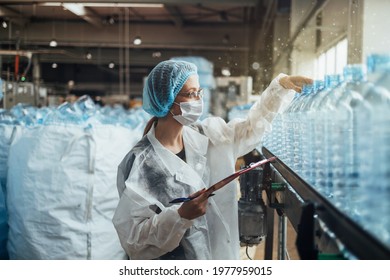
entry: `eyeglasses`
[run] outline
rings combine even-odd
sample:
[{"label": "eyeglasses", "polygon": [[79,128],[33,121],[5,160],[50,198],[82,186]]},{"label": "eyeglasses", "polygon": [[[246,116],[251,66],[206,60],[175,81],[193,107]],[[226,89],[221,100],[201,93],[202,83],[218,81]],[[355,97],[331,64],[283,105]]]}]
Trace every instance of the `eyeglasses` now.
[{"label": "eyeglasses", "polygon": [[189,98],[202,98],[204,93],[203,94],[203,90],[201,87],[199,90],[195,91],[188,92],[184,93],[180,93],[177,95]]}]

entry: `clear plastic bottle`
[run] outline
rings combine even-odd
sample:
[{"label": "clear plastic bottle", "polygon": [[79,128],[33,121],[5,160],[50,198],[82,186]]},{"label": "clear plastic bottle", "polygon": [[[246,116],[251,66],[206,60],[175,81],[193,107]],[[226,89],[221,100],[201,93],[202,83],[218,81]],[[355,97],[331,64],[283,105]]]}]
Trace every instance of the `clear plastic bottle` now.
[{"label": "clear plastic bottle", "polygon": [[67,102],[64,102],[55,109],[53,110],[47,114],[42,122],[45,125],[57,125],[72,124],[81,125],[85,123],[85,122],[81,113],[76,111],[71,103]]},{"label": "clear plastic bottle", "polygon": [[291,167],[292,167],[293,159],[293,144],[294,146],[293,137],[293,129],[291,115],[291,110],[295,107],[295,103],[299,101],[301,94],[297,93],[296,93],[293,100],[292,101],[286,109],[280,116],[282,124],[283,129],[283,133],[281,136],[283,145],[281,153],[281,157],[280,159],[287,165]]},{"label": "clear plastic bottle", "polygon": [[95,115],[97,109],[95,104],[93,100],[88,95],[84,95],[80,97],[79,97],[75,103],[73,104],[73,108],[77,115],[80,115],[84,121],[86,121],[90,118]]},{"label": "clear plastic bottle", "polygon": [[277,114],[273,120],[272,123],[271,141],[273,141],[270,144],[271,152],[282,160],[283,160],[283,156],[281,152],[281,141],[280,137],[282,128],[281,115],[282,114]]},{"label": "clear plastic bottle", "polygon": [[304,121],[300,114],[301,107],[305,103],[312,91],[312,85],[306,85],[302,87],[302,91],[296,102],[291,107],[289,111],[289,117],[291,125],[291,133],[292,163],[292,167],[293,171],[302,177],[302,152],[301,148],[302,138],[302,121]]},{"label": "clear plastic bottle", "polygon": [[359,220],[359,209],[356,207],[358,198],[360,177],[358,170],[358,154],[357,143],[359,128],[359,119],[358,115],[361,114],[359,107],[365,106],[362,92],[372,86],[367,80],[366,68],[363,64],[347,65],[344,70],[344,76],[345,84],[336,91],[334,95],[341,94],[334,105],[333,117],[331,120],[329,130],[332,150],[333,168],[333,181],[334,185],[333,200],[336,206],[346,211],[348,215]]},{"label": "clear plastic bottle", "polygon": [[370,69],[370,78],[373,83],[371,87],[366,87],[362,94],[365,102],[358,105],[358,120],[357,131],[358,137],[356,143],[359,153],[357,154],[358,170],[360,176],[359,185],[359,195],[358,206],[360,217],[358,221],[365,228],[389,245],[390,245],[390,219],[387,214],[390,210],[390,132],[389,124],[390,122],[390,94],[388,84],[385,82],[390,80],[390,56],[382,55],[374,55],[367,58],[367,68]]},{"label": "clear plastic bottle", "polygon": [[301,91],[302,98],[298,105],[295,107],[295,111],[294,115],[297,122],[296,128],[299,132],[294,139],[297,142],[293,142],[298,146],[294,151],[297,151],[298,155],[295,155],[295,163],[294,168],[301,178],[308,181],[309,177],[310,170],[307,165],[307,157],[310,149],[311,148],[307,146],[308,142],[307,133],[309,124],[307,120],[307,117],[303,109],[308,102],[311,98],[311,96],[314,92],[313,84],[307,84],[302,87],[302,93]]},{"label": "clear plastic bottle", "polygon": [[266,148],[272,153],[277,156],[282,160],[282,158],[283,158],[279,150],[280,146],[278,142],[278,135],[280,134],[281,124],[281,115],[277,114],[273,120],[272,122],[271,131],[267,132],[264,137],[264,141],[263,142]]},{"label": "clear plastic bottle", "polygon": [[368,80],[378,86],[380,86],[384,87],[388,90],[390,90],[390,78],[387,73],[389,68],[390,60],[390,55],[388,54],[372,54],[367,57],[367,61],[366,64],[367,66]]},{"label": "clear plastic bottle", "polygon": [[312,146],[313,152],[313,169],[314,171],[312,175],[315,189],[328,198],[329,194],[328,188],[331,183],[331,178],[332,176],[330,154],[328,144],[329,144],[328,139],[329,136],[326,129],[327,120],[330,116],[321,104],[323,100],[328,98],[337,87],[341,84],[342,80],[341,75],[327,75],[324,79],[324,89],[320,91],[315,95],[313,97],[307,105],[306,108],[309,123],[313,123],[313,132],[312,130],[313,140]]},{"label": "clear plastic bottle", "polygon": [[299,114],[301,119],[301,123],[302,139],[301,143],[302,163],[302,175],[303,179],[311,185],[314,186],[314,149],[313,150],[314,140],[315,136],[313,132],[314,128],[314,124],[310,118],[308,110],[311,102],[315,97],[315,95],[324,89],[324,82],[320,80],[315,80],[312,85],[308,86],[310,88],[311,86],[311,92],[309,96],[302,103],[299,110]]},{"label": "clear plastic bottle", "polygon": [[16,118],[20,124],[30,127],[34,126],[36,122],[35,116],[36,112],[36,108],[35,108],[29,104],[19,103],[11,108],[10,111]]},{"label": "clear plastic bottle", "polygon": [[5,124],[13,125],[18,124],[19,124],[19,122],[15,116],[16,115],[11,114],[11,112],[5,109],[0,109],[0,123]]}]

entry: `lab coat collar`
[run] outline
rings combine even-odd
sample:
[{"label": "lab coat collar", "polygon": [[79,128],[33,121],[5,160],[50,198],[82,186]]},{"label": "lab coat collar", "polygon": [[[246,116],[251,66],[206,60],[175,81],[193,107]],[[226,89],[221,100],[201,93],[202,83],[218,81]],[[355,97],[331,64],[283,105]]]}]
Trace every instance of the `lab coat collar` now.
[{"label": "lab coat collar", "polygon": [[[183,136],[184,144],[186,152],[186,160],[187,164],[191,166],[194,171],[202,178],[206,169],[207,160],[206,155],[207,150],[208,146],[208,138],[193,129],[189,127],[184,126],[183,131]],[[185,163],[174,154],[163,146],[155,137],[155,130],[153,125],[147,135],[149,140],[153,146],[156,152],[162,160],[173,177],[176,173],[181,173],[180,170],[183,170]]]},{"label": "lab coat collar", "polygon": [[201,178],[205,178],[204,174],[206,171],[207,160],[206,155],[208,147],[209,139],[205,136],[196,131],[190,127],[185,126],[183,130],[183,134],[184,144],[186,152],[186,160],[189,165],[193,167],[193,168],[198,174]]}]

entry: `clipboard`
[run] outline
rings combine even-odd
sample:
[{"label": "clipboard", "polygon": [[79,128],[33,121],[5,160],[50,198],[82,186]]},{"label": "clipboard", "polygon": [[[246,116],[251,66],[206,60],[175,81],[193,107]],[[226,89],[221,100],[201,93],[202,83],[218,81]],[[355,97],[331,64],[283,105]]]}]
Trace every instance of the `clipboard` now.
[{"label": "clipboard", "polygon": [[[232,174],[216,183],[210,187],[205,191],[205,193],[209,193],[209,197],[214,195],[213,193],[226,185],[241,175],[249,171],[266,163],[274,161],[277,157],[271,157],[267,159],[266,159],[253,163],[252,163],[246,168],[244,168]],[[182,198],[177,198],[169,202],[170,203],[172,204],[186,202],[191,200],[195,198],[196,197],[180,197]]]}]

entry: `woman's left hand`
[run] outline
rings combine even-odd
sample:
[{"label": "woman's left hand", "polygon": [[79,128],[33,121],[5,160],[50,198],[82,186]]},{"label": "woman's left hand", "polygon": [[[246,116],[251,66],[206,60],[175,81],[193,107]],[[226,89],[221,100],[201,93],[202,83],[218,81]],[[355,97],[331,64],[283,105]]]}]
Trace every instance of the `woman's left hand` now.
[{"label": "woman's left hand", "polygon": [[286,89],[291,89],[297,92],[301,92],[302,88],[303,85],[308,84],[312,84],[313,82],[314,81],[310,78],[303,76],[284,76],[286,77],[282,77],[279,81],[280,85],[281,85]]}]

